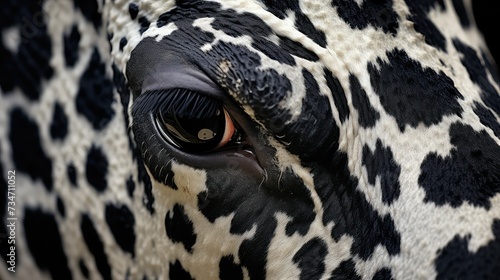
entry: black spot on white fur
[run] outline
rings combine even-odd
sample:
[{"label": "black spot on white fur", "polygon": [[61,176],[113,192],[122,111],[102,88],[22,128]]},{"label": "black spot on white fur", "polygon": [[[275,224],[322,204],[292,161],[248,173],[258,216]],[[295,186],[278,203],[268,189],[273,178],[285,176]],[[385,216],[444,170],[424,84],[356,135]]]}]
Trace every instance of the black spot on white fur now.
[{"label": "black spot on white fur", "polygon": [[287,18],[287,14],[293,12],[295,19],[295,26],[298,30],[311,39],[316,43],[322,47],[326,47],[326,38],[325,34],[317,29],[310,20],[304,13],[299,4],[298,0],[283,1],[263,0],[262,3],[266,5],[267,10],[275,15],[281,19]]},{"label": "black spot on white fur", "polygon": [[111,276],[111,268],[106,254],[104,250],[104,245],[92,221],[88,215],[82,215],[81,220],[80,227],[82,234],[84,240],[90,253],[93,255],[96,267],[100,274],[103,279],[108,280],[112,279]]},{"label": "black spot on white fur", "polygon": [[66,212],[64,202],[59,195],[58,197],[57,195],[56,202],[56,206],[59,214],[64,218],[66,214]]},{"label": "black spot on white fur", "polygon": [[347,155],[338,152],[332,159],[332,164],[328,166],[328,170],[336,170],[331,174],[325,170],[317,168],[313,171],[314,184],[317,192],[322,202],[324,210],[323,219],[325,226],[333,222],[331,235],[337,242],[342,236],[346,235],[353,238],[353,243],[351,247],[351,253],[359,257],[364,260],[369,259],[377,246],[381,246],[386,249],[389,255],[394,255],[399,254],[400,250],[401,237],[395,227],[394,222],[389,214],[382,215],[375,210],[368,200],[367,202],[365,195],[357,190],[358,182],[358,178],[352,177],[347,166]]},{"label": "black spot on white fur", "polygon": [[470,26],[470,22],[469,17],[467,14],[467,10],[466,9],[463,1],[461,0],[452,0],[452,3],[455,10],[462,26],[465,28],[467,28]]},{"label": "black spot on white fur", "polygon": [[134,20],[136,19],[139,12],[139,8],[137,4],[133,3],[130,3],[129,6],[129,13],[132,20]]},{"label": "black spot on white fur", "polygon": [[188,252],[192,252],[192,248],[196,241],[196,234],[194,230],[193,222],[189,218],[184,211],[184,207],[180,205],[176,204],[171,211],[167,212],[165,218],[165,227],[167,235],[172,241],[182,243],[184,247]]},{"label": "black spot on white fur", "polygon": [[409,20],[414,22],[414,27],[416,31],[424,35],[425,41],[426,43],[443,51],[446,51],[446,39],[436,26],[430,19],[428,15],[431,9],[443,10],[445,9],[444,0],[425,0],[417,1],[407,0],[406,3],[408,6],[410,11],[410,15],[408,17]]},{"label": "black spot on white fur", "polygon": [[139,18],[138,21],[140,25],[140,29],[139,31],[141,35],[146,31],[149,29],[150,23],[148,19],[145,17],[143,16]]},{"label": "black spot on white fur", "polygon": [[235,263],[234,257],[232,256],[225,256],[223,257],[222,257],[219,263],[219,279],[222,280],[243,280],[243,272],[241,267]]},{"label": "black spot on white fur", "polygon": [[60,103],[56,102],[54,105],[54,110],[50,127],[50,132],[52,139],[56,140],[54,139],[64,140],[66,136],[68,133],[68,119],[64,110]]},{"label": "black spot on white fur", "polygon": [[75,7],[79,8],[85,18],[93,23],[95,29],[98,31],[102,24],[102,16],[99,10],[99,4],[97,0],[74,0]]},{"label": "black spot on white fur", "polygon": [[475,101],[474,106],[474,111],[476,115],[480,118],[481,123],[487,127],[489,127],[498,138],[500,138],[500,123],[497,121],[495,116],[492,111]]},{"label": "black spot on white fur", "polygon": [[[291,220],[287,223],[285,230],[287,235],[299,234],[303,235],[307,233],[310,225],[315,218],[314,205],[310,197],[310,193],[301,180],[288,169],[283,172],[280,183],[282,187],[259,185],[260,181],[245,173],[238,173],[236,180],[229,178],[225,181],[228,175],[226,170],[211,170],[207,175],[207,191],[198,195],[198,206],[204,215],[213,223],[218,217],[227,216],[233,214],[230,231],[233,234],[242,234],[257,226],[254,238],[243,241],[239,249],[239,258],[241,266],[246,267],[251,278],[261,279],[265,277],[268,248],[277,226],[277,222],[275,218],[276,213],[286,214]],[[238,186],[237,191],[232,186]]]},{"label": "black spot on white fur", "polygon": [[72,28],[69,34],[64,34],[63,43],[64,41],[64,49],[65,61],[67,66],[72,67],[75,65],[79,58],[80,49],[79,46],[81,35],[78,29],[78,26],[75,24]]},{"label": "black spot on white fur", "polygon": [[355,0],[334,0],[331,2],[333,7],[337,9],[337,12],[341,18],[353,28],[360,29],[364,29],[369,25],[382,30],[387,33],[396,34],[399,25],[398,22],[398,17],[393,8],[392,0],[378,1],[363,1],[360,6]]},{"label": "black spot on white fur", "polygon": [[470,79],[480,87],[482,91],[481,93],[481,97],[485,105],[500,115],[500,95],[494,87],[490,82],[487,74],[485,65],[481,61],[478,56],[475,50],[468,46],[458,39],[454,39],[453,43],[456,49],[462,54],[461,61],[467,70],[469,75]]},{"label": "black spot on white fur", "polygon": [[339,81],[333,74],[330,70],[324,68],[326,82],[328,87],[330,90],[334,100],[335,106],[338,112],[339,116],[341,122],[345,122],[349,116],[349,109],[345,93]]},{"label": "black spot on white fur", "polygon": [[365,128],[373,127],[376,123],[379,118],[380,118],[380,114],[375,110],[371,104],[369,99],[365,91],[362,87],[357,77],[351,74],[349,78],[350,82],[350,86],[352,97],[352,102],[354,106],[358,112],[358,121],[361,126]]},{"label": "black spot on white fur", "polygon": [[59,231],[57,222],[53,214],[45,212],[39,209],[25,209],[23,223],[26,240],[29,250],[37,265],[42,271],[48,271],[53,279],[72,279],[73,277],[68,265],[68,260],[63,248],[63,244],[61,235]]},{"label": "black spot on white fur", "polygon": [[119,46],[119,50],[122,51],[123,51],[124,47],[127,45],[128,41],[126,37],[122,37],[120,40]]},{"label": "black spot on white fur", "polygon": [[123,251],[130,253],[134,258],[135,254],[135,243],[136,239],[135,230],[135,220],[134,216],[132,212],[127,206],[123,205],[117,206],[119,205],[107,204],[105,210],[105,218],[108,225],[117,243]]},{"label": "black spot on white fur", "polygon": [[373,152],[366,144],[363,149],[362,163],[367,168],[368,181],[370,184],[375,185],[377,177],[379,177],[381,190],[382,190],[382,201],[389,205],[400,196],[400,189],[399,178],[401,170],[400,166],[395,161],[390,147],[383,147],[379,138],[376,144],[376,148]]},{"label": "black spot on white fur", "polygon": [[331,119],[333,114],[327,97],[320,94],[319,86],[314,77],[309,71],[303,68],[302,73],[304,80],[306,95],[302,101],[302,106],[300,116],[293,122],[285,125],[285,121],[290,117],[284,115],[282,120],[283,134],[278,140],[286,145],[288,151],[299,156],[301,160],[305,161],[328,162],[338,148],[339,129]]},{"label": "black spot on white fur", "polygon": [[133,198],[133,196],[135,189],[135,183],[132,176],[130,176],[126,183],[127,192],[130,198]]},{"label": "black spot on white fur", "polygon": [[404,131],[406,124],[415,127],[422,123],[427,126],[439,123],[446,116],[454,114],[460,116],[463,110],[457,101],[464,98],[455,87],[453,81],[442,72],[438,73],[429,68],[422,68],[420,63],[410,58],[404,51],[397,49],[387,53],[388,63],[378,58],[377,60],[380,70],[373,64],[368,65],[372,85],[379,98],[382,105],[387,112],[395,118],[401,130]]},{"label": "black spot on white fur", "polygon": [[3,1],[0,16],[0,33],[9,28],[15,26],[19,27],[19,35],[22,39],[16,53],[13,53],[0,41],[0,55],[1,59],[0,68],[0,85],[2,93],[7,94],[11,92],[14,88],[19,87],[26,97],[31,100],[38,100],[42,93],[42,81],[52,78],[53,74],[53,70],[49,63],[53,55],[51,38],[49,36],[46,20],[43,10],[44,1],[34,1],[36,0],[24,1],[9,0]]},{"label": "black spot on white fur", "polygon": [[12,151],[13,161],[16,167],[16,171],[26,173],[34,180],[40,179],[48,191],[51,191],[53,187],[52,168],[52,162],[43,149],[38,126],[21,108],[14,108],[10,115],[10,128],[9,139],[12,146]]},{"label": "black spot on white fur", "polygon": [[154,214],[155,213],[154,202],[155,201],[154,197],[152,193],[152,185],[151,180],[146,170],[142,161],[141,156],[137,157],[138,174],[138,178],[143,184],[144,188],[143,205],[146,207],[150,214]]},{"label": "black spot on white fur", "polygon": [[189,272],[184,269],[182,265],[179,261],[176,261],[174,264],[170,263],[169,268],[169,279],[189,280],[193,280],[193,279]]},{"label": "black spot on white fur", "polygon": [[89,272],[88,268],[83,259],[80,259],[79,264],[79,268],[82,275],[85,279],[89,279]]},{"label": "black spot on white fur", "polygon": [[300,279],[306,279],[311,280],[316,279],[320,279],[325,271],[325,258],[328,253],[328,248],[324,241],[318,238],[314,238],[303,245],[295,255],[294,254],[293,260],[301,271],[300,275]]},{"label": "black spot on white fur", "polygon": [[87,156],[86,165],[86,177],[88,182],[95,190],[99,192],[103,192],[107,187],[108,161],[101,148],[93,145],[90,149]]},{"label": "black spot on white fur", "polygon": [[490,199],[500,192],[500,148],[496,142],[484,131],[477,132],[469,126],[459,123],[454,123],[450,128],[450,143],[454,146],[448,155],[443,158],[439,155],[435,153],[429,154],[421,165],[421,173],[418,181],[420,185],[425,191],[425,200],[435,203],[437,205],[450,205],[454,207],[458,207],[467,202],[477,207],[482,207],[489,209],[491,205]]},{"label": "black spot on white fur", "polygon": [[67,172],[68,178],[70,182],[73,187],[77,187],[77,172],[76,168],[73,163],[69,163],[67,167]]},{"label": "black spot on white fur", "polygon": [[355,264],[352,259],[350,259],[340,263],[337,267],[332,273],[330,278],[328,279],[333,280],[361,280],[361,276],[357,274],[355,266]]},{"label": "black spot on white fur", "polygon": [[500,220],[495,220],[492,227],[494,239],[482,246],[475,252],[471,252],[468,247],[471,235],[461,236],[457,235],[442,249],[438,251],[438,257],[435,262],[437,275],[436,279],[440,280],[449,279],[468,279],[473,280],[478,279],[493,280],[497,279],[500,274]]},{"label": "black spot on white fur", "polygon": [[382,268],[377,271],[373,277],[372,280],[391,280],[393,279],[391,271],[389,268]]},{"label": "black spot on white fur", "polygon": [[79,89],[76,100],[76,108],[79,113],[86,117],[88,121],[92,124],[93,128],[97,130],[103,129],[111,120],[114,117],[115,113],[112,106],[114,100],[113,93],[113,85],[106,73],[106,65],[102,62],[102,58],[97,48],[95,48],[88,65],[80,80]]}]

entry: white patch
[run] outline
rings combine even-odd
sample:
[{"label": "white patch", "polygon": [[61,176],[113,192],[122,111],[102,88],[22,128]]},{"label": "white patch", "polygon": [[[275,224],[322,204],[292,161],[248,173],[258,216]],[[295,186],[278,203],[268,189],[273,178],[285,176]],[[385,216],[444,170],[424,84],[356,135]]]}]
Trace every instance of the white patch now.
[{"label": "white patch", "polygon": [[18,48],[21,42],[21,36],[19,28],[15,26],[5,29],[2,33],[2,41],[7,50],[8,50],[13,54],[17,54]]}]

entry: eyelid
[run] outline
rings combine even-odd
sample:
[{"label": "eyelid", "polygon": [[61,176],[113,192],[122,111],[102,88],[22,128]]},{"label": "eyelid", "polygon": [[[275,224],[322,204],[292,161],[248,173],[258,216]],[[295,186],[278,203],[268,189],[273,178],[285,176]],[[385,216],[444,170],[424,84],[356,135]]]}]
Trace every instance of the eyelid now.
[{"label": "eyelid", "polygon": [[223,94],[222,90],[209,78],[198,70],[188,68],[180,69],[168,69],[158,69],[154,75],[150,75],[144,79],[141,94],[150,91],[163,91],[176,88],[184,88],[214,97],[221,97]]}]

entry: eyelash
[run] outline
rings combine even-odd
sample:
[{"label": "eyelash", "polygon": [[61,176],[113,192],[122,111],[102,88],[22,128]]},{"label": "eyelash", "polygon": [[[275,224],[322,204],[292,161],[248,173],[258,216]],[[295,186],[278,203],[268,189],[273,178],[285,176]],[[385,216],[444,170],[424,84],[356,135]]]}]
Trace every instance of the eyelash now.
[{"label": "eyelash", "polygon": [[199,92],[181,88],[168,89],[170,90],[149,91],[142,94],[144,98],[140,103],[140,108],[133,108],[138,111],[144,111],[146,106],[152,112],[156,122],[157,127],[165,140],[172,145],[187,152],[202,153],[214,151],[223,148],[239,145],[244,137],[241,129],[224,107],[222,102]]}]

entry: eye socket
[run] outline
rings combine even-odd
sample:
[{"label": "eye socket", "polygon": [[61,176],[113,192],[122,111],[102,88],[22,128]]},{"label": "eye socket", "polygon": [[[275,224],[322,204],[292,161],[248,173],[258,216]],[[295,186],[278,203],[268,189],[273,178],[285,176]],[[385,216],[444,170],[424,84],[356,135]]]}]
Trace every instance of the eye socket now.
[{"label": "eye socket", "polygon": [[156,114],[156,121],[163,136],[172,145],[190,152],[207,152],[222,148],[229,143],[236,143],[241,140],[241,135],[229,114],[224,108],[222,102],[216,100],[198,92],[185,89],[171,89],[163,93],[165,95],[158,107]]}]

